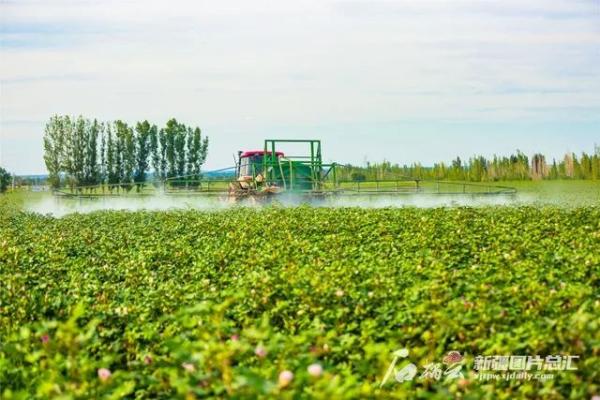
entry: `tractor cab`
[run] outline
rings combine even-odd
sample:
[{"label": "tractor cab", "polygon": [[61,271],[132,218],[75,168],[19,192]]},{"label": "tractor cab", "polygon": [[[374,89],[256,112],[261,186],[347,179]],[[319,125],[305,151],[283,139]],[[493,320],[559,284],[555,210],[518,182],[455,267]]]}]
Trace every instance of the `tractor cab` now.
[{"label": "tractor cab", "polygon": [[[260,192],[277,193],[283,191],[292,191],[301,192],[322,190],[323,184],[330,170],[334,170],[333,165],[322,164],[321,153],[321,145],[319,140],[269,140],[265,140],[264,150],[242,151],[238,153],[236,180],[230,187],[235,196],[251,192]],[[285,156],[283,152],[277,150],[276,146],[282,143],[292,145],[309,145],[310,155]],[[324,167],[330,168],[325,172]]]},{"label": "tractor cab", "polygon": [[[263,174],[265,155],[270,157],[272,153],[271,151],[255,150],[251,151],[239,152],[238,168],[237,175],[239,180],[249,180],[256,179],[259,175]],[[275,154],[278,159],[284,156],[284,153],[277,151]]]}]

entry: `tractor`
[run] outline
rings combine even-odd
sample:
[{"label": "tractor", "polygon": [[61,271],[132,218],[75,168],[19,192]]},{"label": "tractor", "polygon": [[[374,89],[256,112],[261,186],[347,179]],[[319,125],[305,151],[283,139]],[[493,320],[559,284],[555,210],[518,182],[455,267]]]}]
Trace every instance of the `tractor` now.
[{"label": "tractor", "polygon": [[[283,193],[315,196],[324,194],[329,182],[332,186],[335,182],[335,172],[336,164],[324,164],[322,160],[321,144],[320,140],[282,140],[266,139],[262,150],[242,151],[238,152],[238,157],[236,161],[236,179],[230,182],[228,194],[230,199],[234,201],[250,198],[254,199],[267,198]],[[288,156],[282,151],[278,151],[278,145],[284,143],[291,143],[308,145],[311,153],[301,156]]]}]

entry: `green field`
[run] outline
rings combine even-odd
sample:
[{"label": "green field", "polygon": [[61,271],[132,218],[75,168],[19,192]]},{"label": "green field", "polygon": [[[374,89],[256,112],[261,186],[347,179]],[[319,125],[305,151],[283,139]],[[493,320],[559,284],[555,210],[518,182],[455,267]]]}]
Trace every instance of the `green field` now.
[{"label": "green field", "polygon": [[525,203],[541,205],[549,204],[569,207],[591,205],[600,205],[600,181],[568,180],[548,181],[509,181],[506,184],[517,189],[518,196]]},{"label": "green field", "polygon": [[[541,206],[365,209],[353,208],[268,207],[263,209],[236,208],[219,211],[94,212],[57,218],[22,212],[28,193],[0,197],[0,392],[5,399],[54,398],[380,398],[589,398],[600,393],[600,212],[596,199],[598,184],[563,182],[560,190],[544,182],[523,184],[520,191],[562,205]],[[575,371],[556,371],[550,380],[480,381],[474,368],[476,357],[498,355],[578,355]],[[453,349],[464,355],[463,379],[420,377],[426,363],[439,362]],[[411,382],[398,383],[393,377],[380,385],[397,349],[409,348],[409,356],[397,368],[412,361],[420,372]],[[320,364],[323,373],[307,372],[310,364]],[[279,379],[281,371],[292,371],[292,380]]]}]

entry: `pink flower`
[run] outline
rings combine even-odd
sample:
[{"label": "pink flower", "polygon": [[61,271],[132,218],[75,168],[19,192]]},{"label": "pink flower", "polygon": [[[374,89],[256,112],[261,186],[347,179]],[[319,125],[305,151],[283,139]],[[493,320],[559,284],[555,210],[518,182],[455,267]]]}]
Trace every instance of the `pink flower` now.
[{"label": "pink flower", "polygon": [[450,351],[443,359],[443,363],[447,365],[453,364],[462,361],[463,357],[458,351]]},{"label": "pink flower", "polygon": [[280,387],[285,387],[289,385],[293,379],[294,375],[291,371],[287,370],[283,370],[279,375],[279,379],[278,379]]},{"label": "pink flower", "polygon": [[322,375],[323,371],[323,369],[321,365],[317,363],[313,363],[315,364],[311,364],[307,369],[308,373],[312,376],[315,377],[319,377]]},{"label": "pink flower", "polygon": [[258,345],[255,349],[255,353],[259,358],[263,358],[266,357],[267,353],[267,351],[265,347],[261,345]]},{"label": "pink flower", "polygon": [[43,344],[47,344],[49,342],[50,338],[48,334],[43,334],[41,337],[41,341]]},{"label": "pink flower", "polygon": [[191,363],[182,363],[182,367],[188,372],[191,373],[195,371],[195,366]]},{"label": "pink flower", "polygon": [[101,368],[97,370],[97,373],[99,378],[102,382],[106,382],[111,376],[112,375],[110,370],[106,368]]},{"label": "pink flower", "polygon": [[231,341],[237,342],[238,340],[239,342],[239,336],[236,334],[235,334],[231,336]]}]

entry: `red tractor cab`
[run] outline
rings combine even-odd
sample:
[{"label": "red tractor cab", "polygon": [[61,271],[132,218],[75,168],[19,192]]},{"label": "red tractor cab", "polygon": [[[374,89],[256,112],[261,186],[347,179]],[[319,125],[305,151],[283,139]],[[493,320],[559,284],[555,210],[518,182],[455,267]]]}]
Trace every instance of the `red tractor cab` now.
[{"label": "red tractor cab", "polygon": [[[267,155],[271,155],[271,151],[257,150],[251,151],[239,152],[238,171],[238,179],[242,180],[253,179],[258,175],[263,173],[263,163],[265,154]],[[276,151],[275,153],[278,158],[285,156],[283,152]]]}]

